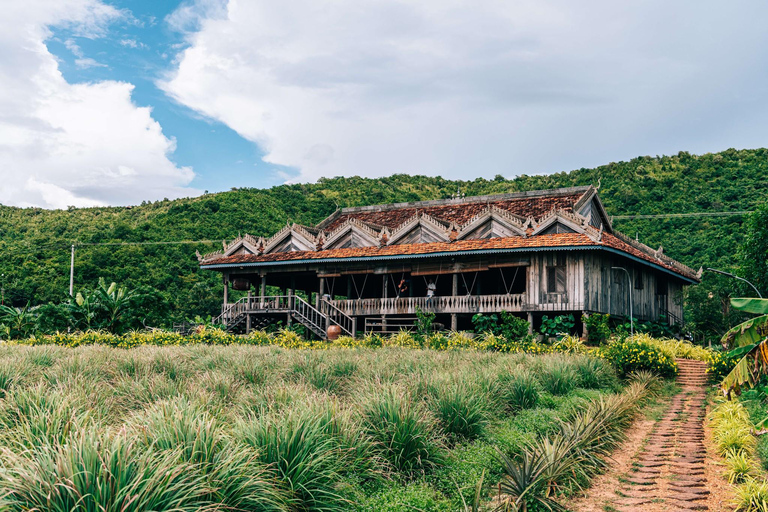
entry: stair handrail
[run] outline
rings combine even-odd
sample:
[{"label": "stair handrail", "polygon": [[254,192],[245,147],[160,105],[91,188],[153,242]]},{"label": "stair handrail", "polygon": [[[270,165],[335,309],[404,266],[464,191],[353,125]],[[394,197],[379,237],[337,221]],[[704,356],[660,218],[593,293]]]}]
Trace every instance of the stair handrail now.
[{"label": "stair handrail", "polygon": [[212,320],[212,324],[216,324],[221,323],[225,325],[229,322],[225,321],[228,320],[233,316],[237,315],[231,315],[232,311],[236,309],[239,309],[239,305],[243,303],[248,301],[248,297],[244,297],[233,303],[226,304],[222,309],[222,313],[216,317]]},{"label": "stair handrail", "polygon": [[[347,335],[355,337],[354,328],[354,319],[349,316],[329,301],[323,298],[321,301],[322,307],[321,312],[324,312],[329,323],[332,323],[339,326]],[[337,320],[334,315],[340,319],[341,320]],[[335,315],[330,314],[331,312]]]},{"label": "stair handrail", "polygon": [[291,311],[305,321],[308,325],[308,327],[313,327],[318,330],[317,334],[325,335],[327,320],[328,322],[327,316],[306,301],[300,297],[292,294],[291,299]]}]

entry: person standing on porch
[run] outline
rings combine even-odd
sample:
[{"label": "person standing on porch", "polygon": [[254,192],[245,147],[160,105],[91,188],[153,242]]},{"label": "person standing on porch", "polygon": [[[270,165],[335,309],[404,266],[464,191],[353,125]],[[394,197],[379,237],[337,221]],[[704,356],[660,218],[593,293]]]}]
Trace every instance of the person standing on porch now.
[{"label": "person standing on porch", "polygon": [[435,294],[436,290],[436,285],[434,281],[430,279],[427,286],[427,296],[426,305],[430,305]]}]

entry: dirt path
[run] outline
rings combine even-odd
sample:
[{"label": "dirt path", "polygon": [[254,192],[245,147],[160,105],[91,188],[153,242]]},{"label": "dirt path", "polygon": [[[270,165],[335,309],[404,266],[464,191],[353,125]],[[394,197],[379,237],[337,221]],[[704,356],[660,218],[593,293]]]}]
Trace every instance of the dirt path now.
[{"label": "dirt path", "polygon": [[708,485],[708,475],[712,475],[711,460],[707,458],[704,429],[706,388],[705,362],[677,360],[681,371],[677,379],[683,390],[671,398],[668,409],[662,418],[656,422],[640,420],[619,454],[612,470],[595,482],[586,497],[570,504],[570,508],[579,512],[603,511],[608,510],[619,512],[660,512],[722,510],[719,505],[713,506]]}]

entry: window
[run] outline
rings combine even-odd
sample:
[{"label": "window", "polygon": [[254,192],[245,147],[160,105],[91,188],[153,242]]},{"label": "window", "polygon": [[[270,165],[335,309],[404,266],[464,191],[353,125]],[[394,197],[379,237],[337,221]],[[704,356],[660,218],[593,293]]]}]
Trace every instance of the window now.
[{"label": "window", "polygon": [[566,293],[566,266],[562,263],[557,265],[547,267],[547,293]]},{"label": "window", "polygon": [[635,279],[634,288],[638,290],[642,290],[644,288],[644,284],[642,272],[638,270],[634,270]]},{"label": "window", "polygon": [[657,280],[657,285],[656,294],[666,296],[668,293],[668,284],[667,280],[660,276]]}]

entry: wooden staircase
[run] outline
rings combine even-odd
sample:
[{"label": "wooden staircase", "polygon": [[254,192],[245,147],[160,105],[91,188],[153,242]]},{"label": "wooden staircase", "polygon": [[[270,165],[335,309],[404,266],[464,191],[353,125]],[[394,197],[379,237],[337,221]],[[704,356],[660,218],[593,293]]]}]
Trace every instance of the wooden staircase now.
[{"label": "wooden staircase", "polygon": [[354,337],[356,329],[355,320],[325,300],[321,301],[319,309],[296,295],[283,295],[281,296],[251,297],[243,298],[236,302],[225,306],[221,314],[213,320],[214,325],[219,325],[229,332],[241,334],[246,333],[250,316],[250,329],[261,329],[285,319],[288,315],[323,340],[327,339],[327,331],[329,326],[336,325],[340,327],[342,333]]}]

